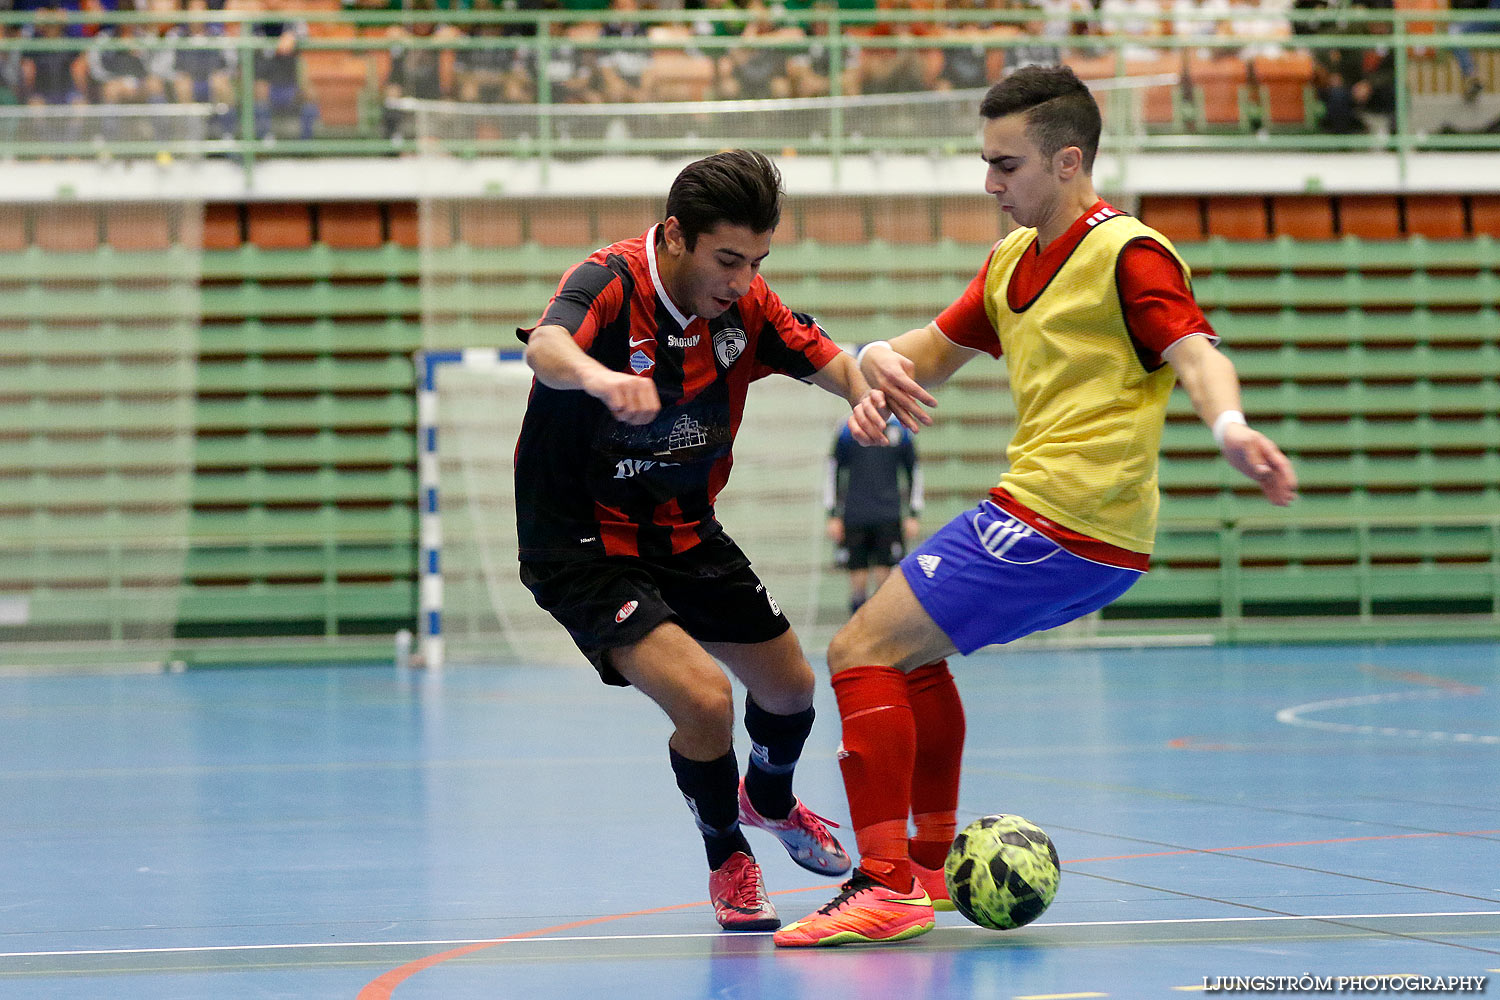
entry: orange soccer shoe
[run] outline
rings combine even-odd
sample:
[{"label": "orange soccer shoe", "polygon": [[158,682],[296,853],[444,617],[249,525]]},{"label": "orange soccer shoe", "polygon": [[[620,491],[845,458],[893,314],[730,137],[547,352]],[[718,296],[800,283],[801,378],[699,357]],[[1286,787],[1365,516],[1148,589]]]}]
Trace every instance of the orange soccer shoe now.
[{"label": "orange soccer shoe", "polygon": [[783,928],[774,935],[774,943],[781,947],[823,947],[854,943],[872,944],[905,940],[925,933],[935,926],[934,908],[930,899],[919,882],[914,881],[911,889],[903,893],[885,886],[857,868],[854,875],[844,883],[839,894],[828,904],[816,912]]},{"label": "orange soccer shoe", "polygon": [[954,911],[955,907],[950,898],[943,868],[929,869],[912,860],[911,869],[916,883],[926,891],[932,902],[935,911]]}]

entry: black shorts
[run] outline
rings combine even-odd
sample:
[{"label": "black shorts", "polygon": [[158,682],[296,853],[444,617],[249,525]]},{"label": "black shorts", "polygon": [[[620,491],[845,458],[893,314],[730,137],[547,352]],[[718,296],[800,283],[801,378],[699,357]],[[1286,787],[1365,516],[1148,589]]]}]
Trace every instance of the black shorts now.
[{"label": "black shorts", "polygon": [[539,604],[564,627],[607,684],[627,686],[628,682],[607,662],[609,650],[639,641],[660,624],[671,619],[699,642],[757,643],[772,640],[787,631],[789,623],[750,566],[749,560],[729,537],[721,533],[676,556],[648,560],[629,556],[569,561],[522,561],[519,576]]},{"label": "black shorts", "polygon": [[846,525],[844,547],[847,552],[847,568],[851,570],[862,570],[874,566],[896,566],[904,557],[905,551],[900,522],[886,522],[872,525]]}]

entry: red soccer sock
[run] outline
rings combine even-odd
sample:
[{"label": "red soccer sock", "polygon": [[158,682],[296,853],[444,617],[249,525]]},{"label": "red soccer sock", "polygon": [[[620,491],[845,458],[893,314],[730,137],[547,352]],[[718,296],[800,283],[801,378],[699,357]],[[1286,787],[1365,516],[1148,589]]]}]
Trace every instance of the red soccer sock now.
[{"label": "red soccer sock", "polygon": [[907,823],[915,747],[915,726],[904,674],[893,667],[861,666],[835,673],[832,681],[842,721],[841,767],[863,871],[897,891],[905,891],[913,885],[907,843]]},{"label": "red soccer sock", "polygon": [[946,660],[939,660],[914,670],[906,676],[908,699],[913,712],[916,738],[910,805],[915,831],[909,846],[910,858],[927,869],[942,868],[957,830],[956,822],[962,753],[966,730],[964,710]]}]

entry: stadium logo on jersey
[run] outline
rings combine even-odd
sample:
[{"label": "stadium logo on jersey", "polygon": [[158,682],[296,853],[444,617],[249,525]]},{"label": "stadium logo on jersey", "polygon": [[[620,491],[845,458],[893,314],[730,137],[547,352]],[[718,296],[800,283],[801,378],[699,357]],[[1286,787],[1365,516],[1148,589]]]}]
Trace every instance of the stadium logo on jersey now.
[{"label": "stadium logo on jersey", "polygon": [[919,554],[916,561],[926,577],[930,579],[934,577],[936,571],[943,559],[939,556],[928,554]]},{"label": "stadium logo on jersey", "polygon": [[636,611],[639,606],[639,602],[635,600],[629,600],[616,612],[615,619],[616,624],[622,623],[632,615]]},{"label": "stadium logo on jersey", "polygon": [[675,335],[669,334],[667,340],[669,347],[676,348],[688,348],[695,347],[701,339],[701,335],[694,335],[691,337],[679,337]]},{"label": "stadium logo on jersey", "polygon": [[708,437],[701,423],[687,414],[682,414],[673,424],[669,432],[667,444],[668,453],[689,448],[701,447],[707,443]]},{"label": "stadium logo on jersey", "polygon": [[654,367],[654,360],[643,351],[636,351],[630,355],[629,361],[631,369],[637,374],[642,374]]},{"label": "stadium logo on jersey", "polygon": [[743,329],[732,327],[718,330],[713,333],[713,343],[716,358],[722,368],[728,369],[744,351],[748,343],[748,337]]}]

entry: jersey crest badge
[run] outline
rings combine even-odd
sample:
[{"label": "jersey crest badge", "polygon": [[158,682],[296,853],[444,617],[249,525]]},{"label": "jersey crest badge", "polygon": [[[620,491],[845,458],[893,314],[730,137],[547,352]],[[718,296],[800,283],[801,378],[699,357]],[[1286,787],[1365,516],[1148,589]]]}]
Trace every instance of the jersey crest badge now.
[{"label": "jersey crest badge", "polygon": [[726,369],[732,366],[735,361],[744,351],[748,343],[748,338],[746,332],[739,328],[731,327],[718,330],[713,333],[713,344],[715,355],[721,367]]}]

